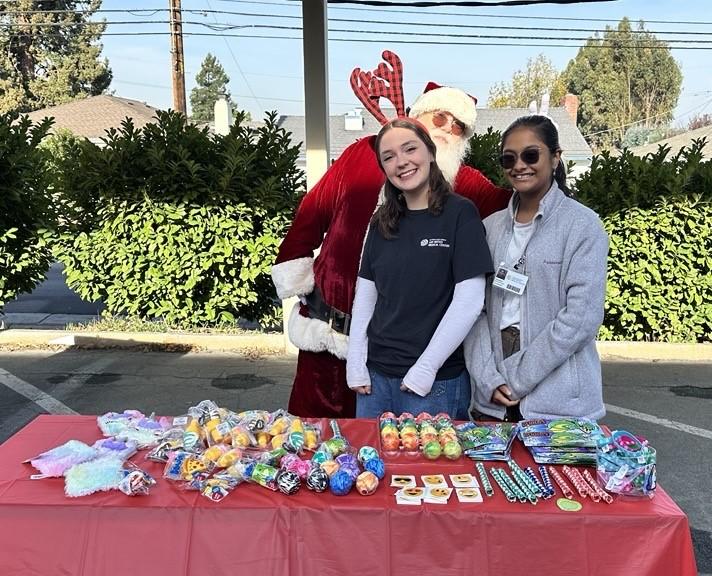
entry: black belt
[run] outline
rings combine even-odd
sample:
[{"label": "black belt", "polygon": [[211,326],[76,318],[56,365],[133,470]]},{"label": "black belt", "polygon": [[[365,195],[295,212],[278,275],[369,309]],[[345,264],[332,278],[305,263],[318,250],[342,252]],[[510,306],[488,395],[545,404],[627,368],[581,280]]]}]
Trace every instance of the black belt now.
[{"label": "black belt", "polygon": [[520,333],[520,329],[513,325],[511,325],[506,328],[500,331],[503,333],[509,333],[513,335],[514,336],[518,336]]},{"label": "black belt", "polygon": [[326,322],[335,331],[345,335],[349,334],[351,319],[351,315],[341,311],[327,304],[323,299],[319,290],[316,286],[313,291],[305,297],[308,310],[310,317]]}]

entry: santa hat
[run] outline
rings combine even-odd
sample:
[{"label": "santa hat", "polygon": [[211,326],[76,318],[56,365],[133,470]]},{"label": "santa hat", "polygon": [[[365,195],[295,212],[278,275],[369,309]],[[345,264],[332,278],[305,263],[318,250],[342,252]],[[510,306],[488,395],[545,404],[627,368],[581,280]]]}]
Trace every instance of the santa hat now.
[{"label": "santa hat", "polygon": [[476,107],[477,100],[460,89],[442,86],[430,81],[426,86],[423,93],[410,108],[408,116],[416,118],[425,113],[440,110],[449,112],[466,126],[466,137],[473,136],[477,114]]}]

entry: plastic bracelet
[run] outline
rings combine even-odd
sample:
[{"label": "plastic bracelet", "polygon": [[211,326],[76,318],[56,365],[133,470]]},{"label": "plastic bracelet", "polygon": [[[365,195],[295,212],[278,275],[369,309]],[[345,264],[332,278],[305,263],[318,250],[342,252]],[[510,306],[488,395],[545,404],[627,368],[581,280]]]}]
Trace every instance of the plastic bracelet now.
[{"label": "plastic bracelet", "polygon": [[540,493],[542,498],[547,499],[551,497],[551,495],[548,490],[545,486],[539,479],[536,475],[534,471],[531,467],[527,467],[524,472],[537,487],[538,492]]},{"label": "plastic bracelet", "polygon": [[518,482],[530,502],[535,499],[543,496],[543,492],[538,489],[538,488],[518,465],[515,461],[511,460],[508,463],[512,472],[512,475],[515,481]]},{"label": "plastic bracelet", "polygon": [[593,491],[578,470],[566,465],[564,465],[562,469],[564,473],[572,483],[576,489],[580,497],[584,498],[590,495],[594,501],[601,498],[599,496],[594,494]]},{"label": "plastic bracelet", "polygon": [[482,462],[477,462],[476,467],[486,495],[489,497],[492,497],[494,493],[493,488],[487,476],[486,470]]},{"label": "plastic bracelet", "polygon": [[499,471],[497,468],[492,468],[491,473],[494,479],[499,486],[502,491],[509,502],[516,502],[517,499],[514,493],[510,488],[507,482],[500,478]]},{"label": "plastic bracelet", "polygon": [[559,486],[565,498],[572,499],[573,497],[573,492],[563,478],[556,469],[550,466],[549,471],[551,475]]},{"label": "plastic bracelet", "polygon": [[612,504],[613,500],[612,496],[603,490],[603,489],[593,477],[588,470],[584,470],[583,475],[585,479],[589,484],[593,490],[595,492],[599,495],[600,499],[602,499],[608,504]]},{"label": "plastic bracelet", "polygon": [[548,497],[553,497],[555,494],[555,490],[545,466],[540,464],[538,467],[544,485],[548,492]]}]

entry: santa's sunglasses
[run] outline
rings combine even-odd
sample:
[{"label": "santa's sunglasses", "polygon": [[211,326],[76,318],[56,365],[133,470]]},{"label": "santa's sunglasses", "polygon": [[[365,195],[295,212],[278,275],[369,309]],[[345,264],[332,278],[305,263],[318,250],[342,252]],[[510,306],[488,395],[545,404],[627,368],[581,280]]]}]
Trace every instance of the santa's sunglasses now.
[{"label": "santa's sunglasses", "polygon": [[441,111],[434,111],[432,117],[432,122],[435,127],[440,128],[444,127],[451,120],[451,134],[455,136],[462,136],[465,132],[465,124],[457,119],[451,114]]},{"label": "santa's sunglasses", "polygon": [[507,170],[512,169],[516,164],[519,157],[522,161],[522,162],[528,165],[533,165],[537,164],[540,158],[540,149],[535,147],[533,148],[527,148],[519,154],[512,152],[505,152],[499,156],[500,165]]}]

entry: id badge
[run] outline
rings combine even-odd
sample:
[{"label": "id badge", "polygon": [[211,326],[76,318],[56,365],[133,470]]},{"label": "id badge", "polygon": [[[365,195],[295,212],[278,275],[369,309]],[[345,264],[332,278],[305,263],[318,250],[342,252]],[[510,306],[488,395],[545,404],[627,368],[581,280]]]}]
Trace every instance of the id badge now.
[{"label": "id badge", "polygon": [[524,291],[529,277],[508,267],[503,262],[497,270],[493,282],[493,286],[517,295],[521,295]]}]

